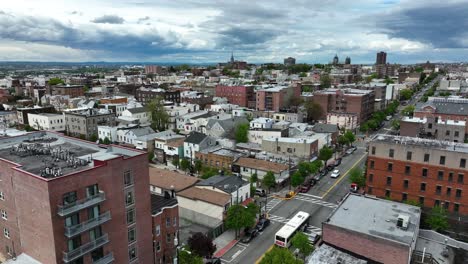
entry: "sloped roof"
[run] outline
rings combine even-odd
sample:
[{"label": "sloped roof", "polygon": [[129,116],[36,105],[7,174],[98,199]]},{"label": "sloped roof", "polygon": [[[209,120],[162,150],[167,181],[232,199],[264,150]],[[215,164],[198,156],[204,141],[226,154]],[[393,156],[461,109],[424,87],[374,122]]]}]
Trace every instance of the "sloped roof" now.
[{"label": "sloped roof", "polygon": [[186,175],[170,170],[163,169],[152,167],[149,168],[150,185],[152,185],[163,189],[170,190],[173,185],[174,191],[177,192],[188,188],[196,184],[199,180],[198,178]]},{"label": "sloped roof", "polygon": [[199,186],[212,186],[223,191],[230,194],[231,193],[235,191],[236,191],[237,187],[243,186],[249,183],[240,177],[234,176],[221,175],[217,175],[201,181],[196,185]]},{"label": "sloped roof", "polygon": [[139,107],[135,108],[132,108],[126,109],[133,114],[141,113],[146,112],[148,112],[145,107]]},{"label": "sloped roof", "polygon": [[202,133],[196,132],[191,132],[187,138],[186,137],[185,142],[195,144],[199,144],[208,136]]},{"label": "sloped roof", "polygon": [[230,202],[231,196],[227,194],[220,192],[207,189],[199,188],[195,186],[194,186],[178,193],[178,196],[194,200],[198,200],[202,201],[223,207]]}]

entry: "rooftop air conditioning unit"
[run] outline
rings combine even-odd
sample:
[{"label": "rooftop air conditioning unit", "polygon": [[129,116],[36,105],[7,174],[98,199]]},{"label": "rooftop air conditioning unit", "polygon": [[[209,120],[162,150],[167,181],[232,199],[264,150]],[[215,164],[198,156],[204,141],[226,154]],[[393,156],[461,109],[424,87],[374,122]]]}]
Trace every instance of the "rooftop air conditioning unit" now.
[{"label": "rooftop air conditioning unit", "polygon": [[406,215],[399,214],[397,220],[397,227],[398,227],[404,230],[407,230],[409,225],[409,217],[410,216]]}]

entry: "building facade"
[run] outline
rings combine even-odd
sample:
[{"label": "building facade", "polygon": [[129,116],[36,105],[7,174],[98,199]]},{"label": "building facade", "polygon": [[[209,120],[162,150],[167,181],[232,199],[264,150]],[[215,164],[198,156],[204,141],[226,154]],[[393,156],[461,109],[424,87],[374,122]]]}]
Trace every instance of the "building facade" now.
[{"label": "building facade", "polygon": [[287,109],[289,106],[290,98],[295,97],[299,98],[301,94],[301,90],[300,86],[294,86],[288,87],[282,86],[273,87],[259,90],[256,91],[256,102],[255,109],[261,111],[274,111],[278,112],[278,111]]},{"label": "building facade", "polygon": [[84,86],[82,85],[54,85],[56,86],[52,86],[52,95],[66,95],[70,97],[71,98],[77,97],[84,96]]},{"label": "building facade", "polygon": [[386,52],[380,51],[382,52],[377,53],[376,58],[376,62],[375,64],[377,65],[386,64],[386,60],[387,56]]},{"label": "building facade", "polygon": [[65,131],[70,135],[76,137],[81,136],[87,139],[91,138],[93,135],[98,136],[98,126],[115,126],[115,113],[110,113],[107,111],[99,111],[95,109],[86,109],[88,110],[72,111],[64,112],[65,118],[66,127]]},{"label": "building facade", "polygon": [[179,223],[179,213],[177,199],[175,196],[174,192],[170,193],[166,193],[162,195],[151,194],[152,220],[152,226],[154,231],[153,238],[153,242],[155,255],[155,259],[154,263],[163,264],[173,264],[176,257],[176,250],[178,237]]},{"label": "building facade", "polygon": [[144,104],[146,104],[157,98],[161,98],[166,101],[168,101],[179,104],[180,102],[180,91],[169,91],[162,89],[153,89],[141,87],[135,91],[135,96],[136,100]]},{"label": "building facade", "polygon": [[222,97],[227,98],[229,103],[241,106],[242,107],[247,107],[252,108],[255,103],[255,94],[253,86],[235,86],[217,85],[215,89],[215,97]]}]

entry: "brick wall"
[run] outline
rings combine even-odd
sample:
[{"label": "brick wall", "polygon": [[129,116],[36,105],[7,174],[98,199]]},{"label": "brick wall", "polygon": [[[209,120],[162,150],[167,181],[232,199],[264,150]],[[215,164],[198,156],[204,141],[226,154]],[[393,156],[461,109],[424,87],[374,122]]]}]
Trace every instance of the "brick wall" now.
[{"label": "brick wall", "polygon": [[[162,211],[152,217],[152,222],[153,230],[154,234],[153,239],[155,250],[155,257],[156,263],[173,264],[173,257],[175,254],[174,239],[177,234],[178,229],[179,225],[179,213],[178,206],[176,205],[173,207],[167,207],[162,209]],[[160,228],[160,233],[158,236],[155,231],[157,226],[161,227]],[[170,226],[167,225],[167,218],[171,219],[170,220]],[[160,248],[157,252],[157,245],[159,242]],[[170,239],[168,243],[168,239],[168,233],[170,235]],[[181,243],[181,241],[178,242]]]}]

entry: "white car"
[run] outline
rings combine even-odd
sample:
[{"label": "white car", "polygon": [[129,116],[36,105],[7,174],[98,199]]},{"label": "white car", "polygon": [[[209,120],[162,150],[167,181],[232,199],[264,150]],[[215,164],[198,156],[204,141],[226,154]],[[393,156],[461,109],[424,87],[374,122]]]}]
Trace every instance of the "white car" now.
[{"label": "white car", "polygon": [[334,170],[331,175],[331,178],[336,178],[340,176],[340,171],[338,170]]}]

